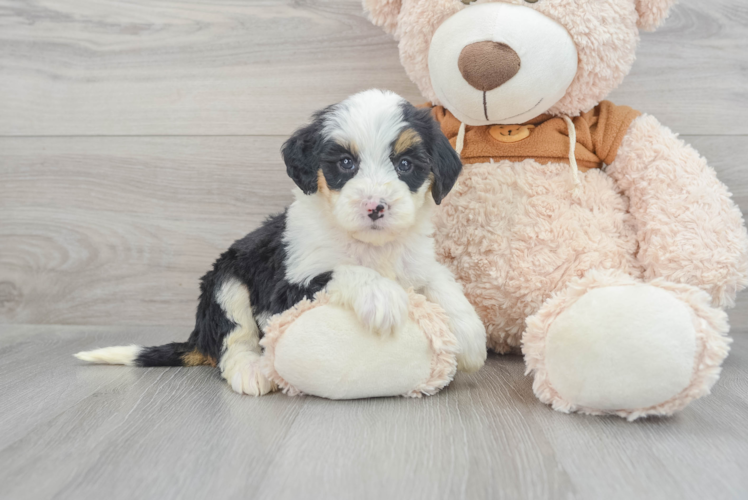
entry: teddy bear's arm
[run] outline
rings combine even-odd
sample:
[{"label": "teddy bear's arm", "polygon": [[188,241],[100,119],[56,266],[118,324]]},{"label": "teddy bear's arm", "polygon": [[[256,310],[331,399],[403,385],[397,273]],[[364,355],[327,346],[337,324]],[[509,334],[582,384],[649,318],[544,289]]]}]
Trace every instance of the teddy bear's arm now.
[{"label": "teddy bear's arm", "polygon": [[714,304],[721,307],[733,306],[736,293],[748,284],[748,239],[741,212],[733,201],[727,187],[717,179],[716,173],[697,152],[651,116],[643,115],[632,123],[617,155],[607,171],[630,201],[630,212],[635,219],[639,246],[638,258],[644,269],[644,279],[663,277],[669,280],[698,286],[710,293]]}]

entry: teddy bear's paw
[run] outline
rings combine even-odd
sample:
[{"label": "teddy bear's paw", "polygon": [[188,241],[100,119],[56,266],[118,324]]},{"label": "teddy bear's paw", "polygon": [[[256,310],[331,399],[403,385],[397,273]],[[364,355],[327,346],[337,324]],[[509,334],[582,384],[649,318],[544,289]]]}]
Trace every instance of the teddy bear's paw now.
[{"label": "teddy bear's paw", "polygon": [[253,352],[234,360],[223,372],[222,375],[227,381],[235,392],[252,396],[260,396],[276,390],[275,386],[262,372],[260,364],[260,356]]},{"label": "teddy bear's paw", "polygon": [[386,335],[398,329],[408,318],[408,296],[406,291],[394,281],[384,279],[380,279],[364,287],[359,291],[354,304],[354,309],[358,318],[365,327],[375,332]]},{"label": "teddy bear's paw", "polygon": [[[654,414],[667,415],[683,407],[690,401],[707,393],[718,376],[720,363],[727,353],[726,324],[723,311],[711,307],[707,295],[692,286],[662,283],[657,286],[632,282],[624,286],[607,286],[590,289],[579,298],[573,291],[555,298],[546,303],[538,314],[528,320],[528,330],[523,340],[525,353],[529,369],[535,372],[534,390],[540,399],[563,411],[577,410],[589,413],[614,413],[631,419]],[[697,359],[710,361],[697,365]]]}]

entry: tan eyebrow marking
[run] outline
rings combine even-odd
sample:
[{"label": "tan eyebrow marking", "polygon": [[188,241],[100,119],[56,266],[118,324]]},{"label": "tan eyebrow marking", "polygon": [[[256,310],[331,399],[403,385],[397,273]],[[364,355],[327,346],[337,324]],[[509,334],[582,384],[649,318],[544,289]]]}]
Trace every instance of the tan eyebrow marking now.
[{"label": "tan eyebrow marking", "polygon": [[405,128],[407,129],[403,130],[395,143],[393,149],[395,154],[399,154],[405,151],[414,145],[418,144],[422,142],[420,135],[414,130],[410,128]]},{"label": "tan eyebrow marking", "polygon": [[359,155],[359,149],[356,143],[352,141],[342,141],[336,140],[335,142],[340,146],[348,150],[352,155],[357,156]]}]

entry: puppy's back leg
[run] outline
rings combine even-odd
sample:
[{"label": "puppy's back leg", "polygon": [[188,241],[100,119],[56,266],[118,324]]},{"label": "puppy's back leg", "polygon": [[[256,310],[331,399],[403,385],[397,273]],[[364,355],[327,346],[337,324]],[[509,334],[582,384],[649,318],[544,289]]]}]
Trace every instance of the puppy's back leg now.
[{"label": "puppy's back leg", "polygon": [[267,393],[277,388],[261,373],[260,366],[261,349],[259,345],[260,333],[258,326],[253,316],[247,286],[235,278],[229,278],[223,282],[216,292],[215,299],[225,315],[234,325],[233,329],[224,337],[218,366],[224,379],[230,384],[233,390],[241,394],[257,396]]}]

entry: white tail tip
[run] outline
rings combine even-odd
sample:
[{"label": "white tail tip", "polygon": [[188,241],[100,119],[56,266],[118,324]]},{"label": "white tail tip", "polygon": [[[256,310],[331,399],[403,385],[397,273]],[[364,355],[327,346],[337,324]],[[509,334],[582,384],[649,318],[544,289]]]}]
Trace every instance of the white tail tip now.
[{"label": "white tail tip", "polygon": [[85,351],[74,354],[75,357],[83,361],[102,364],[115,364],[131,366],[135,366],[135,361],[142,350],[142,346],[133,345],[128,346],[116,346],[98,349],[90,351]]}]

